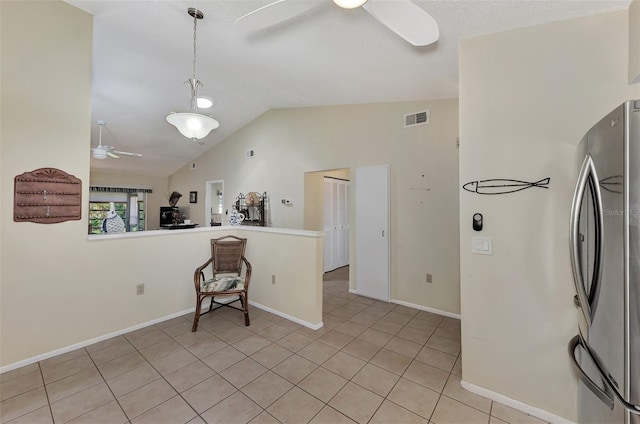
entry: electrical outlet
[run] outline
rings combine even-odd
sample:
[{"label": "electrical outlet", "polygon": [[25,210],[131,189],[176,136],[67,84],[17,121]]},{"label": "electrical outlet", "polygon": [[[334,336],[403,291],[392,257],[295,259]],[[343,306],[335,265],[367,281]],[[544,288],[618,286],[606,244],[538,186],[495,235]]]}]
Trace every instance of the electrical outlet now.
[{"label": "electrical outlet", "polygon": [[141,295],[144,294],[144,284],[138,284],[137,287],[137,295]]},{"label": "electrical outlet", "polygon": [[426,274],[426,283],[432,283],[432,274]]},{"label": "electrical outlet", "polygon": [[274,284],[275,286],[276,282],[276,276],[274,275],[272,275],[272,284]]}]

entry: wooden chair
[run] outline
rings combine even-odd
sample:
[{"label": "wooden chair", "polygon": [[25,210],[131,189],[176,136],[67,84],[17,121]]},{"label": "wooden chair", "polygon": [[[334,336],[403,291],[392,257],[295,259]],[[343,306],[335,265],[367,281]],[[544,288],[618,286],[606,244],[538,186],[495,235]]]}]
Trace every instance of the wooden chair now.
[{"label": "wooden chair", "polygon": [[[192,333],[197,330],[199,317],[220,307],[226,306],[243,311],[245,320],[245,327],[250,325],[248,306],[248,292],[252,270],[251,265],[244,256],[247,239],[233,236],[227,236],[211,240],[211,258],[205,263],[196,269],[194,273],[194,285],[196,292],[196,306],[192,329]],[[212,298],[209,308],[206,312],[201,312],[202,301],[208,297]],[[205,278],[205,272],[211,264],[211,278]],[[231,305],[240,300],[241,308]],[[242,273],[243,264],[246,269],[243,278]],[[213,308],[214,304],[219,305]]]}]

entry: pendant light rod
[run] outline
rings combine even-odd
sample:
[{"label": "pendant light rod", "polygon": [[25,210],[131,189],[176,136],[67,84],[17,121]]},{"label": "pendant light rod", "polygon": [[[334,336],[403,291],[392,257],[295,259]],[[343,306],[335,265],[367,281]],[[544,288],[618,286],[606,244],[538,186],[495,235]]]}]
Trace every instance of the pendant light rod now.
[{"label": "pendant light rod", "polygon": [[99,126],[99,146],[102,146],[101,142],[102,136],[102,129],[105,124],[105,121],[103,120],[98,120],[97,122]]},{"label": "pendant light rod", "polygon": [[196,58],[197,44],[196,40],[197,30],[197,23],[198,19],[204,19],[204,14],[200,10],[193,8],[188,8],[188,14],[194,18],[193,33],[193,64],[192,79],[196,81]]},{"label": "pendant light rod", "polygon": [[199,114],[199,109],[197,103],[197,96],[198,88],[203,85],[196,77],[197,45],[197,21],[204,18],[203,12],[194,8],[188,8],[188,14],[193,17],[194,22],[193,27],[193,57],[192,78],[184,83],[189,84],[191,92],[191,96],[190,113]]},{"label": "pendant light rod", "polygon": [[166,120],[177,128],[182,135],[195,141],[205,137],[213,130],[219,127],[219,123],[212,117],[199,114],[197,102],[197,93],[198,89],[202,84],[196,77],[197,43],[197,21],[204,18],[203,12],[194,8],[188,8],[188,14],[193,17],[194,21],[193,28],[193,60],[192,77],[185,82],[190,86],[191,98],[190,113],[172,113],[167,116]]}]

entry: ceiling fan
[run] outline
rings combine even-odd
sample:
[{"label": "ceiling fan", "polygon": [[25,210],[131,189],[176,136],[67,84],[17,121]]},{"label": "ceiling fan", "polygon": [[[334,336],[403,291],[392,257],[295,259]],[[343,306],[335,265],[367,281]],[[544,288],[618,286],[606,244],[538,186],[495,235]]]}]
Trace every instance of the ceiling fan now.
[{"label": "ceiling fan", "polygon": [[97,121],[100,127],[99,138],[99,143],[97,147],[91,149],[93,158],[102,160],[108,157],[117,159],[121,156],[118,155],[137,157],[142,157],[142,154],[138,153],[134,153],[115,150],[112,146],[102,145],[101,138],[102,140],[102,129],[106,122],[102,120]]},{"label": "ceiling fan", "polygon": [[[350,9],[361,7],[388,28],[414,46],[425,46],[433,43],[439,39],[439,27],[434,18],[410,0],[332,0],[340,7]],[[235,21],[237,27],[242,30],[251,31],[262,29],[277,24],[302,13],[316,6],[318,2],[303,0],[278,0],[242,16]]]}]

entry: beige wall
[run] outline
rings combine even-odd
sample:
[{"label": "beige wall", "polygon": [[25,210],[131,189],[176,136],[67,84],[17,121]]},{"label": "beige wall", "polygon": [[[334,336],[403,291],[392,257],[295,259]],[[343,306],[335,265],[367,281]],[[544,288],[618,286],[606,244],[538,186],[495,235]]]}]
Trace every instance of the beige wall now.
[{"label": "beige wall", "polygon": [[629,83],[640,83],[640,0],[634,0],[629,7]]},{"label": "beige wall", "polygon": [[[250,300],[315,325],[321,320],[320,292],[322,239],[314,235],[301,236],[273,233],[251,233],[250,229],[232,229],[226,228],[147,232],[131,236],[96,236],[90,240],[87,231],[88,202],[83,202],[82,220],[48,225],[12,222],[13,176],[42,167],[60,168],[83,181],[83,199],[87,199],[90,176],[88,148],[90,132],[91,56],[92,16],[61,1],[1,1],[0,5],[1,71],[0,156],[1,160],[0,275],[0,371],[41,356],[193,308],[194,304],[193,270],[210,256],[209,239],[228,233],[248,237],[247,256],[254,265]],[[145,295],[136,296],[136,286],[145,283]],[[277,275],[277,285],[271,285],[272,274]],[[300,254],[304,261],[290,260]]]},{"label": "beige wall", "polygon": [[[454,313],[459,313],[458,158],[456,140],[458,133],[458,100],[432,101],[319,107],[270,110],[197,159],[197,167],[194,171],[187,166],[170,177],[170,190],[203,190],[206,180],[225,179],[225,204],[229,209],[237,193],[251,191],[267,192],[271,199],[271,223],[273,227],[304,229],[305,173],[321,170],[383,164],[390,164],[391,245],[391,289],[392,299]],[[430,108],[431,124],[403,129],[403,115]],[[204,218],[204,206],[199,217],[192,210],[192,218],[197,222]],[[247,160],[244,153],[251,148],[255,151],[255,157]],[[292,208],[279,203],[282,198],[293,200]],[[427,284],[424,279],[427,273],[433,274],[433,284]],[[371,199],[371,207],[376,207],[375,199]],[[352,222],[352,232],[358,224]]]},{"label": "beige wall", "polygon": [[74,320],[86,322],[92,299],[99,298],[100,289],[83,305],[76,305],[79,295],[89,289],[83,264],[90,258],[90,253],[83,248],[87,235],[87,204],[83,201],[82,220],[49,225],[13,222],[13,183],[15,175],[43,167],[58,168],[81,179],[83,186],[82,199],[88,199],[89,165],[88,153],[90,121],[92,16],[61,2],[3,2],[1,6],[1,107],[0,138],[2,142],[1,182],[2,210],[1,216],[2,236],[0,322],[2,341],[0,349],[2,365],[48,349],[54,336],[66,339],[63,333],[66,326],[74,327]]},{"label": "beige wall", "polygon": [[[146,204],[147,230],[155,230],[159,228],[159,216],[160,206],[169,206],[168,199],[170,193],[168,190],[168,177],[162,177],[142,175],[133,173],[112,172],[91,170],[90,175],[90,185],[141,188],[148,188],[152,189],[152,193],[147,194]],[[183,193],[183,198],[178,202],[178,206],[181,207],[189,204],[188,193]]]},{"label": "beige wall", "polygon": [[[282,312],[319,328],[322,324],[322,236],[311,235],[303,236],[282,234],[276,235],[271,233],[245,227],[239,227],[235,231],[238,236],[248,238],[246,257],[249,259],[256,274],[252,279],[250,290],[250,300],[274,310]],[[271,278],[275,277],[274,285]]]},{"label": "beige wall", "polygon": [[[460,183],[497,177],[531,181],[552,177],[549,190],[531,189],[508,195],[482,196],[460,191],[460,241],[463,380],[571,420],[577,420],[576,401],[577,379],[571,368],[567,348],[568,341],[577,331],[577,312],[572,300],[574,292],[568,252],[568,223],[577,165],[576,147],[587,130],[605,114],[625,100],[640,97],[640,86],[628,86],[628,17],[626,10],[463,40],[460,46]],[[493,238],[493,256],[471,255],[471,217],[474,212],[483,212],[485,225],[482,235]]]}]

